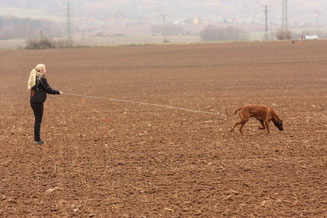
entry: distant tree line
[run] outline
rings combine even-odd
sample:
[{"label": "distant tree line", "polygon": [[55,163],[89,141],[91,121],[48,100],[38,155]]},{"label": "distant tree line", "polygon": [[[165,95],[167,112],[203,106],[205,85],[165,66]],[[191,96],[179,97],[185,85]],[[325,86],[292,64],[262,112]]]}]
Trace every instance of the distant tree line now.
[{"label": "distant tree line", "polygon": [[0,39],[4,39],[25,38],[34,38],[42,36],[42,35],[53,36],[63,33],[62,28],[61,28],[56,24],[52,22],[45,20],[25,19],[14,17],[0,17]]},{"label": "distant tree line", "polygon": [[[185,35],[186,33],[183,27],[179,25],[175,25],[169,24],[165,26],[165,29],[166,35]],[[164,30],[163,25],[153,25],[151,28],[151,32],[154,34],[163,34]]]},{"label": "distant tree line", "polygon": [[58,48],[64,48],[73,47],[73,41],[70,41],[66,39],[60,39],[56,40],[51,38],[45,37],[43,37],[39,39],[32,39],[26,40],[26,44],[25,48],[28,49],[41,49]]},{"label": "distant tree line", "polygon": [[290,31],[288,31],[280,30],[276,32],[276,38],[279,40],[288,40],[293,38],[293,33]]},{"label": "distant tree line", "polygon": [[317,30],[304,30],[299,33],[295,33],[290,31],[285,31],[281,30],[276,32],[276,37],[278,40],[282,40],[299,39],[303,39],[304,36],[309,35],[316,35],[320,38],[327,38],[327,32],[325,32]]},{"label": "distant tree line", "polygon": [[203,41],[244,41],[249,39],[249,35],[247,31],[238,28],[232,27],[218,27],[214,25],[208,25],[200,34],[202,42]]}]

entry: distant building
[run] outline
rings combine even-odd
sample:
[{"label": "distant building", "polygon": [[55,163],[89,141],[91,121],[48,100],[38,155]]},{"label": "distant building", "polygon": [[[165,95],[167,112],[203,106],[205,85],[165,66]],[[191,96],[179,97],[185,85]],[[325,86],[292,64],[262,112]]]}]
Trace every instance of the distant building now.
[{"label": "distant building", "polygon": [[304,38],[306,40],[317,40],[320,38],[316,35],[305,35]]}]

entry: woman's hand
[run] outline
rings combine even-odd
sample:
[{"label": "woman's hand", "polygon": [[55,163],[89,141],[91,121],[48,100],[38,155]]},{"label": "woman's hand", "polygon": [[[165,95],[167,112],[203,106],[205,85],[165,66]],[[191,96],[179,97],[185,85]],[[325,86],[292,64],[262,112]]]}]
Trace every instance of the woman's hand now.
[{"label": "woman's hand", "polygon": [[59,94],[62,95],[64,93],[61,91],[59,91]]}]

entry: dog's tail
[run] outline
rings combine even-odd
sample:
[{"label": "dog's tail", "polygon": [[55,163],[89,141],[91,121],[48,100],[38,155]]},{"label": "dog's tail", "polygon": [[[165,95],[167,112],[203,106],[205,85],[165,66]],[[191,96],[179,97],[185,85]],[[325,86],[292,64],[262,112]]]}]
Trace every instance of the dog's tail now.
[{"label": "dog's tail", "polygon": [[235,115],[239,110],[240,112],[241,108],[239,108],[232,113],[234,114],[230,114],[226,108],[226,112],[225,110],[227,116],[230,116],[228,117]]}]

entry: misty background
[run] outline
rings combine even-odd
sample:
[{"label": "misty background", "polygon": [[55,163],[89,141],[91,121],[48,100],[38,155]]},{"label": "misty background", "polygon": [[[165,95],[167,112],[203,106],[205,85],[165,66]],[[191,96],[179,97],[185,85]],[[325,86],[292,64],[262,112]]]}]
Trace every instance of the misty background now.
[{"label": "misty background", "polygon": [[[233,31],[233,37],[229,34],[225,34],[225,38],[217,39],[222,40],[228,39],[251,40],[265,40],[265,5],[267,5],[269,39],[274,40],[277,31],[281,28],[282,16],[282,0],[204,0],[200,1],[190,0],[65,0],[0,0],[0,48],[24,46],[25,40],[41,37],[49,37],[57,39],[71,37],[75,45],[102,45],[142,43],[159,43],[163,41],[170,42],[197,42],[203,40],[203,35],[213,31]],[[304,0],[288,0],[288,26],[294,38],[299,38],[302,33],[319,34],[321,38],[327,36],[327,0],[321,0],[308,1]]]}]

